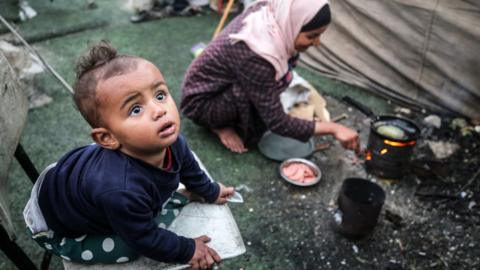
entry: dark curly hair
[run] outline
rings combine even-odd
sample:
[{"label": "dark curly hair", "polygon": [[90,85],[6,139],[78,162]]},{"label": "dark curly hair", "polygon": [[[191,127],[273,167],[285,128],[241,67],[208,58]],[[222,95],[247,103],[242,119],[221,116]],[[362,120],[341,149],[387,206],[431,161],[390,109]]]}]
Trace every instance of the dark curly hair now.
[{"label": "dark curly hair", "polygon": [[127,73],[133,71],[137,68],[137,63],[138,57],[126,55],[118,55],[116,49],[111,45],[109,41],[103,40],[98,43],[90,47],[88,51],[77,60],[75,67],[76,77],[76,81],[74,85],[74,100],[77,107],[83,116],[93,129],[102,125],[102,120],[97,111],[99,106],[101,106],[96,98],[96,88],[99,81]]}]

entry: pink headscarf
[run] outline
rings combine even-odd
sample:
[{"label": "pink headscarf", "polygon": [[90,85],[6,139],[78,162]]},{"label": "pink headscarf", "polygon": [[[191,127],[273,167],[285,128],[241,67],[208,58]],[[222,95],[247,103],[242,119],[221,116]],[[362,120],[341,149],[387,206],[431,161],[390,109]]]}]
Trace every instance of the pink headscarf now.
[{"label": "pink headscarf", "polygon": [[328,4],[328,0],[264,0],[256,3],[266,2],[267,4],[249,15],[244,19],[242,28],[239,33],[231,34],[230,37],[233,42],[244,41],[250,49],[264,58],[274,66],[276,73],[275,79],[278,80],[288,71],[288,59],[295,54],[294,43],[297,36],[300,32],[301,28],[313,18],[321,8]]}]

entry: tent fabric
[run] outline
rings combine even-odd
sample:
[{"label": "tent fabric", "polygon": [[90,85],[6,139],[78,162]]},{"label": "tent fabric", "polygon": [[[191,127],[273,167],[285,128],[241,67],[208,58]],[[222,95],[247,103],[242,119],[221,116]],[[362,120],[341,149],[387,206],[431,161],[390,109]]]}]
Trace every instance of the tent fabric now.
[{"label": "tent fabric", "polygon": [[26,96],[22,90],[18,87],[14,71],[4,54],[0,50],[0,143],[0,224],[7,232],[12,239],[14,232],[8,204],[8,184],[7,182],[8,170],[11,163],[23,129],[26,122],[28,109],[28,104]]},{"label": "tent fabric", "polygon": [[388,1],[378,0],[331,0],[332,22],[327,31],[322,36],[322,46],[311,48],[301,56],[301,64],[325,76],[367,89],[388,98],[414,108],[425,108],[439,112],[459,114],[472,119],[480,119],[480,42],[480,0],[392,0]]}]

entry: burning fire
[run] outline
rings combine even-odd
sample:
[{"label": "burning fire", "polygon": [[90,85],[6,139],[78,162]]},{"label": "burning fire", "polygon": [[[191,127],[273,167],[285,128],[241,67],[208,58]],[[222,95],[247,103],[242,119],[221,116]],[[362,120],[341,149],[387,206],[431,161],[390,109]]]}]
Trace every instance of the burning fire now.
[{"label": "burning fire", "polygon": [[368,150],[365,155],[365,160],[372,160],[372,154],[370,150]]},{"label": "burning fire", "polygon": [[[416,144],[416,142],[415,140],[406,142],[399,142],[387,140],[384,140],[384,142],[387,146],[388,145],[396,147],[404,147],[414,145]],[[385,148],[384,150],[386,150]]]},{"label": "burning fire", "polygon": [[386,154],[388,151],[389,150],[385,148],[381,150],[380,153],[382,155]]}]

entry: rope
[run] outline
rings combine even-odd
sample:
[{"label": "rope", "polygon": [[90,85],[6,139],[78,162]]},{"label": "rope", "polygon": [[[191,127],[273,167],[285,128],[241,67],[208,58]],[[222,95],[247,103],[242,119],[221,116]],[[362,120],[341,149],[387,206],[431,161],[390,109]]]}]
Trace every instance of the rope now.
[{"label": "rope", "polygon": [[30,46],[18,32],[6,21],[2,15],[0,15],[0,21],[18,38],[25,47],[31,51],[34,55],[38,57],[38,58],[44,66],[72,95],[74,92],[71,86],[53,69],[34,48]]}]

